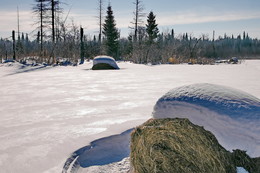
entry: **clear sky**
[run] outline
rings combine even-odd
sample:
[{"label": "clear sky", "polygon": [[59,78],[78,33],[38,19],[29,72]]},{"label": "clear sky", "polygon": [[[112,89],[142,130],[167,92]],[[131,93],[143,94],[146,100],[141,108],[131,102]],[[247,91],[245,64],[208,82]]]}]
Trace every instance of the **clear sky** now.
[{"label": "clear sky", "polygon": [[[202,34],[207,34],[211,39],[213,30],[215,30],[217,36],[226,34],[230,36],[233,34],[236,36],[244,31],[248,32],[250,37],[256,38],[260,39],[260,0],[180,0],[142,0],[142,4],[144,5],[144,11],[147,15],[152,10],[156,16],[157,23],[161,32],[166,32],[174,29],[176,34],[188,33],[198,37]],[[17,6],[19,7],[20,17],[20,32],[28,33],[30,34],[37,27],[33,25],[36,19],[32,13],[32,8],[35,0],[1,0],[0,7],[0,37],[4,38],[11,37],[11,30],[17,30]],[[69,24],[73,20],[76,25],[82,25],[85,30],[85,33],[92,36],[98,33],[98,22],[96,17],[98,14],[98,0],[60,0],[68,4],[63,6],[65,15],[69,14]],[[131,31],[129,28],[133,19],[134,4],[132,3],[136,0],[110,0],[115,19],[122,36],[126,37]],[[104,0],[104,15],[109,0]],[[146,16],[142,19],[146,22]]]}]

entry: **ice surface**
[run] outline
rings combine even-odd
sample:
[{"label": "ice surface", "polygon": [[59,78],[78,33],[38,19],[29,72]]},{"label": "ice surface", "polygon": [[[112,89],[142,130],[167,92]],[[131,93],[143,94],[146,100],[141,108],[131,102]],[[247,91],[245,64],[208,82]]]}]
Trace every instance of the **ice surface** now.
[{"label": "ice surface", "polygon": [[205,83],[195,84],[179,87],[172,90],[167,93],[158,100],[154,108],[153,116],[156,118],[173,118],[178,117],[190,119],[193,123],[203,126],[214,134],[217,138],[222,146],[232,151],[232,149],[240,149],[248,151],[249,155],[256,157],[260,156],[260,99],[241,91],[228,87],[212,84]]},{"label": "ice surface", "polygon": [[71,153],[87,145],[92,141],[108,136],[119,134],[126,130],[141,124],[151,118],[153,107],[158,99],[164,94],[171,89],[185,85],[197,83],[209,83],[223,85],[241,90],[254,96],[260,98],[260,60],[250,60],[238,65],[195,65],[191,66],[185,65],[164,65],[152,66],[138,65],[126,62],[118,63],[122,70],[110,71],[91,71],[92,62],[87,62],[80,66],[76,67],[23,67],[18,64],[0,64],[0,160],[1,172],[6,173],[14,172],[25,173],[56,173],[61,171],[66,160]]}]

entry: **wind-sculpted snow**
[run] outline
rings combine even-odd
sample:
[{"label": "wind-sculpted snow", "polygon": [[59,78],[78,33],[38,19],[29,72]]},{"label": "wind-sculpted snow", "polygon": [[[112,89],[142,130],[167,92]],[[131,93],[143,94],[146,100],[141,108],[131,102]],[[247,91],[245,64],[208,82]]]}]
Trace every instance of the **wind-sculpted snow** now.
[{"label": "wind-sculpted snow", "polygon": [[240,149],[248,151],[248,154],[252,156],[260,156],[260,99],[241,91],[218,85],[204,83],[202,84],[196,84],[180,87],[172,90],[158,100],[154,108],[153,117],[156,118],[176,118],[174,117],[189,118],[194,123],[202,126],[214,133],[219,141],[225,148],[230,150],[235,149]]}]

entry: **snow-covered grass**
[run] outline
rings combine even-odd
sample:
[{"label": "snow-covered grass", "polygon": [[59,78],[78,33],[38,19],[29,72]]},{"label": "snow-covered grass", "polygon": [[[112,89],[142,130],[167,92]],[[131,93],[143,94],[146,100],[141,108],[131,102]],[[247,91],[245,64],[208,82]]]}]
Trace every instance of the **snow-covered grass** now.
[{"label": "snow-covered grass", "polygon": [[156,118],[187,118],[196,125],[204,126],[206,130],[211,131],[216,137],[221,145],[232,152],[232,150],[238,149],[246,151],[252,157],[256,157],[260,156],[260,99],[253,96],[242,91],[236,90],[232,88],[219,85],[215,85],[206,83],[202,83],[198,84],[194,84],[180,87],[172,90],[159,99],[154,108],[153,116]]},{"label": "snow-covered grass", "polygon": [[91,62],[85,64],[77,67],[29,67],[21,68],[21,65],[15,64],[11,66],[0,64],[0,82],[1,86],[0,95],[0,162],[1,172],[7,173],[12,172],[28,173],[43,172],[47,173],[52,172],[61,172],[63,165],[70,154],[78,149],[87,145],[92,141],[100,138],[120,133],[135,126],[139,125],[151,117],[153,107],[158,99],[172,88],[195,83],[210,83],[223,85],[235,88],[246,92],[260,98],[260,60],[250,60],[238,65],[167,65],[149,66],[132,64],[127,62],[117,63],[121,70],[111,71],[95,71],[89,70],[92,66]]}]

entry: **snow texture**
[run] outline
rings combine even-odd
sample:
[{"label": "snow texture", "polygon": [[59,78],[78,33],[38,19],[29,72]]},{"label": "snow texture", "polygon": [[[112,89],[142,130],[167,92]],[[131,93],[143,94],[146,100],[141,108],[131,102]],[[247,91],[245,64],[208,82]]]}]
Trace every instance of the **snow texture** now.
[{"label": "snow texture", "polygon": [[[223,85],[238,89],[260,98],[260,60],[248,60],[241,64],[235,65],[194,65],[190,66],[185,64],[175,65],[164,65],[152,66],[140,65],[127,62],[119,62],[120,71],[91,70],[92,60],[76,67],[68,66],[58,66],[54,67],[48,66],[26,66],[16,63],[0,64],[0,82],[1,86],[0,93],[0,161],[1,173],[54,173],[61,172],[68,157],[75,151],[98,139],[117,134],[139,125],[151,118],[151,114],[156,101],[170,89],[196,83],[209,83]],[[105,167],[109,170],[108,165],[103,165],[101,169]],[[219,128],[228,129],[224,125]],[[240,133],[236,138],[241,138]],[[82,171],[89,168],[82,168]],[[94,167],[98,169],[99,165]]]},{"label": "snow texture", "polygon": [[178,117],[190,119],[193,123],[204,127],[216,136],[222,146],[229,150],[238,149],[246,150],[250,156],[259,157],[260,155],[260,99],[241,91],[227,87],[218,85],[205,83],[194,84],[176,88],[170,91],[158,100],[154,108],[153,117],[156,118],[173,118]]},{"label": "snow texture", "polygon": [[114,59],[114,58],[108,56],[102,55],[104,56],[98,56],[94,58],[93,62],[93,66],[100,63],[108,64],[116,69],[120,69],[119,68],[117,64]]}]

